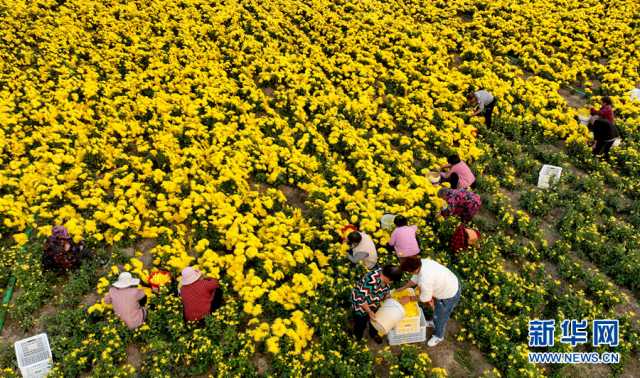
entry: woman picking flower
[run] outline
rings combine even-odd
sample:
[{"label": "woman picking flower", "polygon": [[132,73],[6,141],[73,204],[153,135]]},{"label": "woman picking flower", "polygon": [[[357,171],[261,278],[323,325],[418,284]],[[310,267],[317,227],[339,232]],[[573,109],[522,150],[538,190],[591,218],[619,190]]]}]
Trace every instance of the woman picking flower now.
[{"label": "woman picking flower", "polygon": [[451,189],[443,188],[438,191],[438,196],[446,201],[447,205],[439,214],[445,217],[452,215],[458,216],[462,221],[464,223],[468,223],[479,210],[481,205],[481,200],[480,196],[473,192],[462,189]]},{"label": "woman picking flower", "polygon": [[83,242],[75,243],[64,226],[55,226],[52,230],[52,234],[45,243],[42,259],[42,265],[45,270],[51,270],[61,272],[65,272],[79,267],[83,259],[89,256],[88,251],[84,249]]},{"label": "woman picking flower", "polygon": [[593,132],[594,140],[592,152],[596,157],[601,155],[608,160],[609,152],[616,139],[620,137],[619,131],[615,125],[607,120],[603,119],[596,119],[591,126],[589,124],[589,130]]},{"label": "woman picking flower", "polygon": [[392,233],[388,245],[393,247],[399,259],[411,257],[419,255],[420,249],[416,234],[417,230],[417,226],[413,225],[409,226],[407,218],[401,215],[397,215],[394,219],[394,223],[396,227]]},{"label": "woman picking flower", "polygon": [[456,253],[460,251],[468,248],[474,245],[479,241],[480,235],[478,231],[471,228],[467,228],[464,224],[460,224],[456,229],[453,234],[450,243],[450,248],[453,253]]},{"label": "woman picking flower", "polygon": [[473,185],[475,181],[475,176],[467,164],[463,161],[462,161],[458,155],[452,155],[447,158],[448,164],[441,168],[447,171],[440,173],[440,182],[448,182],[451,184],[451,188],[458,189],[467,189]]},{"label": "woman picking flower", "polygon": [[182,270],[182,276],[180,294],[184,308],[184,318],[188,321],[198,321],[203,319],[203,318],[217,309],[222,305],[222,289],[220,288],[218,280],[211,278],[203,278],[201,272],[191,267],[187,267]]},{"label": "woman picking flower", "polygon": [[589,120],[589,125],[592,125],[597,119],[605,120],[611,124],[614,124],[614,116],[612,102],[611,98],[608,96],[604,96],[601,101],[601,106],[599,110],[594,109],[596,108],[591,108],[590,111],[591,116]]},{"label": "woman picking flower", "polygon": [[[399,281],[402,277],[402,272],[399,267],[391,265],[385,265],[383,268],[377,267],[366,273],[362,279],[357,283],[356,287],[352,290],[351,297],[353,316],[355,322],[354,333],[356,339],[361,340],[368,323],[375,318],[375,312],[379,307],[382,301],[388,297],[390,292],[390,283]],[[369,323],[369,334],[377,343],[381,343],[382,339],[373,326]]]},{"label": "woman picking flower", "polygon": [[433,321],[427,323],[427,326],[435,328],[432,336],[427,343],[428,346],[433,347],[440,343],[444,339],[446,323],[447,323],[453,310],[460,300],[461,292],[461,285],[456,275],[444,266],[431,259],[420,259],[415,258],[404,260],[400,266],[401,270],[413,274],[412,278],[401,288],[398,291],[417,286],[420,288],[420,292],[419,297],[413,296],[407,296],[399,299],[399,302],[404,305],[410,301],[418,300],[423,303],[428,303],[434,310],[434,316]]},{"label": "woman picking flower", "polygon": [[132,277],[131,273],[127,272],[121,272],[117,281],[113,283],[108,293],[105,297],[104,302],[108,304],[112,304],[114,311],[128,327],[130,329],[134,329],[143,324],[147,316],[147,310],[143,307],[146,303],[146,296],[144,292],[137,287],[141,280]]},{"label": "woman picking flower", "polygon": [[363,232],[353,231],[346,237],[351,248],[350,249],[347,256],[351,262],[356,263],[361,262],[367,269],[371,269],[376,265],[378,257],[375,244],[370,236]]},{"label": "woman picking flower", "polygon": [[470,104],[474,106],[474,109],[471,116],[476,116],[483,115],[485,119],[485,126],[490,127],[492,123],[492,113],[495,106],[497,100],[491,93],[483,89],[478,91],[472,91],[467,95],[467,99]]}]

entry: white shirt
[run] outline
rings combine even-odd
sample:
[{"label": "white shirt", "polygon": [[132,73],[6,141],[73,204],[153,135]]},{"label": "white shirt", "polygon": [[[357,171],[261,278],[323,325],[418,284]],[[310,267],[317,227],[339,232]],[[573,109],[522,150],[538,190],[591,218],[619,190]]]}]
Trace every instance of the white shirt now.
[{"label": "white shirt", "polygon": [[485,90],[479,90],[474,93],[475,96],[478,102],[478,106],[481,111],[483,111],[485,106],[489,104],[494,100],[494,96],[489,92]]},{"label": "white shirt", "polygon": [[363,232],[359,232],[362,238],[361,242],[356,246],[352,250],[352,254],[348,255],[349,260],[355,263],[355,262],[362,261],[366,268],[369,269],[373,268],[377,262],[377,253],[375,245],[371,237],[367,234]]},{"label": "white shirt", "polygon": [[631,89],[629,96],[632,101],[640,101],[640,88],[636,88],[632,90]]},{"label": "white shirt", "polygon": [[457,278],[454,273],[444,266],[433,260],[429,259],[421,259],[422,265],[420,270],[416,275],[412,276],[411,281],[416,283],[420,290],[419,300],[422,302],[430,301],[433,297],[437,299],[447,299],[455,296],[459,287],[459,283]]}]

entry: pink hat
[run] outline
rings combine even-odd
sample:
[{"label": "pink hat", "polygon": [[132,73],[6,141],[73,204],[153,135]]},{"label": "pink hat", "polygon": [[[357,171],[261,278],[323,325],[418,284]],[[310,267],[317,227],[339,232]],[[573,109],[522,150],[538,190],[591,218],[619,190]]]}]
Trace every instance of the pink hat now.
[{"label": "pink hat", "polygon": [[197,281],[201,276],[201,272],[191,267],[187,267],[182,270],[182,278],[181,282],[183,287],[184,286],[189,285]]}]

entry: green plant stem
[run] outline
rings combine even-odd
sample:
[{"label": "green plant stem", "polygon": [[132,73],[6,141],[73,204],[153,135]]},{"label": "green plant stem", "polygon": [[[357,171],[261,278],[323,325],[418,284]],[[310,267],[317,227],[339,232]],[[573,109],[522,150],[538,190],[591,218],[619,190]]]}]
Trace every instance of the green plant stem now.
[{"label": "green plant stem", "polygon": [[12,275],[9,279],[8,283],[3,299],[2,303],[3,307],[0,311],[0,332],[2,332],[4,325],[6,317],[6,313],[7,311],[6,307],[11,299],[14,289],[16,281],[16,277]]}]

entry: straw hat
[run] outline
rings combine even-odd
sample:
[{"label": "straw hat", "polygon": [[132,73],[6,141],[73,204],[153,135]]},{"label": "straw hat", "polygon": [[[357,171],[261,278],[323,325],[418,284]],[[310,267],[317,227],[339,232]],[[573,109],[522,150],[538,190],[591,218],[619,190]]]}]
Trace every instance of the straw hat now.
[{"label": "straw hat", "polygon": [[182,278],[181,282],[182,286],[190,285],[191,284],[197,281],[201,276],[201,272],[191,267],[187,267],[182,270]]},{"label": "straw hat", "polygon": [[140,280],[132,277],[131,273],[127,272],[124,272],[120,273],[117,281],[113,283],[113,286],[121,289],[126,288],[132,286],[136,286],[139,284]]},{"label": "straw hat", "polygon": [[479,232],[473,229],[469,228],[465,228],[466,236],[467,234],[468,245],[472,245],[476,244],[479,238]]}]

